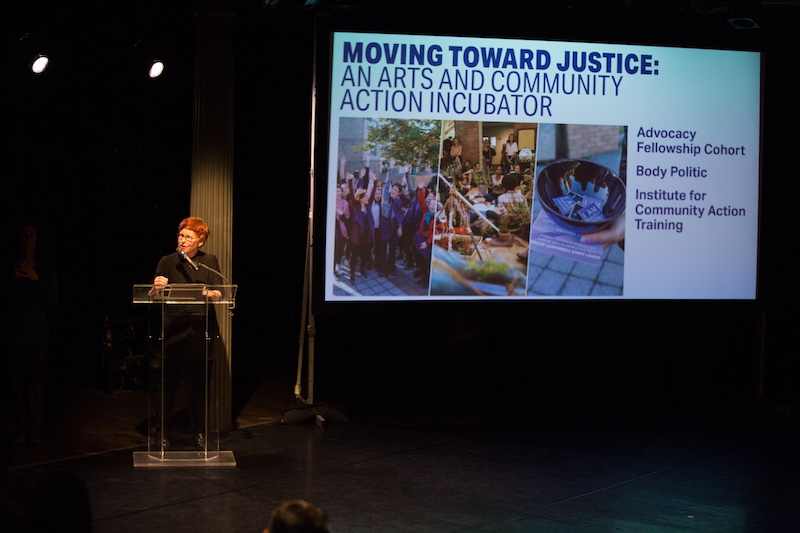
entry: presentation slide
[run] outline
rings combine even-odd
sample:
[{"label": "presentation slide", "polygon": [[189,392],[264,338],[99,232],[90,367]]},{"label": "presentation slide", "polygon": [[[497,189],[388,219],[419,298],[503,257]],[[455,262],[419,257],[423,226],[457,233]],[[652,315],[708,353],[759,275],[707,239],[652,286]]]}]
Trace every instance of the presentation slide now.
[{"label": "presentation slide", "polygon": [[493,299],[755,299],[757,281],[760,159],[761,55],[751,52],[587,43],[336,32],[332,34],[329,140],[326,192],[316,204],[326,218],[324,296],[326,301],[472,300]]}]

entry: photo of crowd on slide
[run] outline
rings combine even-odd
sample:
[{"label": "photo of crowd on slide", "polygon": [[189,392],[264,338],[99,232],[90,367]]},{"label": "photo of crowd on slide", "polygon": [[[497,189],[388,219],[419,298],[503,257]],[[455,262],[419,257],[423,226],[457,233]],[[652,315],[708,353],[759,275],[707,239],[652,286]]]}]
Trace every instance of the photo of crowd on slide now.
[{"label": "photo of crowd on slide", "polygon": [[362,296],[387,297],[424,296],[428,294],[434,214],[437,207],[435,191],[441,141],[441,121],[414,119],[340,118],[337,150],[339,166],[336,175],[336,194],[329,212],[334,212],[335,232],[333,271],[333,294],[340,296]]},{"label": "photo of crowd on slide", "polygon": [[528,242],[531,218],[533,172],[536,162],[537,123],[503,123],[445,120],[443,124],[442,143],[438,189],[440,206],[437,211],[434,235],[430,294],[440,296],[522,296],[526,295]]},{"label": "photo of crowd on slide", "polygon": [[606,125],[540,124],[528,264],[527,294],[533,296],[564,296],[611,297],[624,295],[624,254],[627,148],[627,126]]}]

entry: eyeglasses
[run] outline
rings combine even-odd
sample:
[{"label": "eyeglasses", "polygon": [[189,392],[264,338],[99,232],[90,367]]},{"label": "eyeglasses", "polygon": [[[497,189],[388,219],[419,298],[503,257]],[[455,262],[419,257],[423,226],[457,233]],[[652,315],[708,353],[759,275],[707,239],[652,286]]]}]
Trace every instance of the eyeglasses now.
[{"label": "eyeglasses", "polygon": [[178,240],[183,239],[189,243],[191,243],[197,240],[197,237],[192,237],[188,235],[180,234],[181,233],[177,234],[177,238]]}]

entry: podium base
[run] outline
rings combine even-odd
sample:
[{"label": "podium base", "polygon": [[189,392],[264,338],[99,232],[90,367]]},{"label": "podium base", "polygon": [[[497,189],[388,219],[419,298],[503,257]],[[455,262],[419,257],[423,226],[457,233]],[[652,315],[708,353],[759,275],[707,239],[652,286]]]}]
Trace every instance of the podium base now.
[{"label": "podium base", "polygon": [[202,467],[206,468],[215,467],[236,467],[236,461],[232,451],[221,451],[217,452],[205,451],[163,451],[165,452],[156,451],[148,452],[133,452],[133,465],[135,468],[146,467],[154,468],[169,467]]}]

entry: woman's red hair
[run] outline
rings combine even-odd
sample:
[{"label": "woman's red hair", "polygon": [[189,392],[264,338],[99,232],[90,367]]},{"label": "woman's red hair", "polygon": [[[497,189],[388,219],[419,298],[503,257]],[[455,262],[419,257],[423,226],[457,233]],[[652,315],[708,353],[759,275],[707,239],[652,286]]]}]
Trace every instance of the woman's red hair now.
[{"label": "woman's red hair", "polygon": [[180,222],[178,229],[179,233],[182,229],[187,229],[196,233],[200,242],[204,242],[208,237],[210,232],[207,224],[199,217],[188,217]]}]

